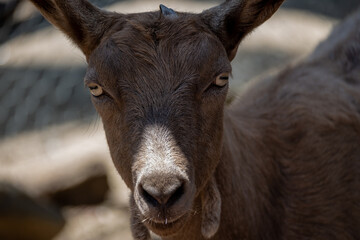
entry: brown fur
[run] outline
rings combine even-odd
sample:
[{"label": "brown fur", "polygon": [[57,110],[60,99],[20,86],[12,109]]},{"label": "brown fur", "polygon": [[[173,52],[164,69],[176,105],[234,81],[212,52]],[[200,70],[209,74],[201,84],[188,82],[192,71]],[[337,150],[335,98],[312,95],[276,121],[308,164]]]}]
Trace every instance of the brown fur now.
[{"label": "brown fur", "polygon": [[[93,102],[102,119],[114,164],[127,185],[133,193],[131,197],[132,231],[135,239],[149,239],[149,229],[169,240],[184,239],[191,240],[206,239],[360,239],[360,62],[359,58],[360,48],[360,11],[355,14],[338,27],[326,42],[322,43],[309,59],[294,67],[287,69],[277,76],[258,82],[229,107],[224,109],[227,87],[221,88],[210,85],[219,74],[230,71],[230,64],[243,37],[271,16],[283,1],[257,0],[229,1],[200,14],[177,13],[166,17],[159,12],[125,15],[103,12],[83,0],[31,0],[49,20],[63,31],[82,49],[88,60],[89,66],[85,79],[86,84],[97,83],[105,90],[105,95],[93,98]],[[147,185],[155,192],[177,186],[181,183],[176,201],[170,205],[153,204],[154,199],[141,193]],[[142,171],[149,161],[164,164],[164,168],[141,178]],[[183,170],[183,175],[174,173],[161,160],[161,155],[175,167]],[[147,145],[142,136],[151,136],[154,141]],[[167,224],[168,219],[178,219]]]},{"label": "brown fur", "polygon": [[209,239],[215,235],[220,225],[221,219],[221,196],[214,175],[209,181],[207,186],[201,194],[202,214],[201,233],[205,238]]}]

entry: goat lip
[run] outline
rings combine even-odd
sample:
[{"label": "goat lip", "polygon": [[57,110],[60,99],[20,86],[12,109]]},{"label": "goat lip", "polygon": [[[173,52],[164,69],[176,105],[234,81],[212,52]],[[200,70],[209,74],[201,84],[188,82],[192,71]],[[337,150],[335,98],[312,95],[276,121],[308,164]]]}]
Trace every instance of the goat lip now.
[{"label": "goat lip", "polygon": [[147,227],[156,234],[160,236],[165,236],[170,234],[174,234],[175,232],[179,231],[184,224],[187,218],[187,214],[185,214],[173,220],[169,221],[166,223],[163,221],[158,221],[151,220],[146,222]]},{"label": "goat lip", "polygon": [[148,221],[153,224],[162,225],[166,226],[167,225],[174,224],[179,221],[180,221],[183,216],[181,216],[175,219],[171,219],[159,220],[155,219]]}]

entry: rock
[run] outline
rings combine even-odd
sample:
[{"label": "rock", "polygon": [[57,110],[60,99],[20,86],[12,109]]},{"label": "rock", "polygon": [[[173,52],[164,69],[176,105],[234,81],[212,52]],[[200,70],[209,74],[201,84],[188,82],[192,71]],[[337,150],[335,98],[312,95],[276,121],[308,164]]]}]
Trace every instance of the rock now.
[{"label": "rock", "polygon": [[0,185],[0,239],[13,240],[47,240],[51,239],[59,233],[65,224],[65,221],[59,209],[53,206],[43,203],[38,200],[32,198],[23,192],[8,183],[1,182]]},{"label": "rock", "polygon": [[43,193],[43,197],[60,206],[68,206],[89,205],[93,205],[102,203],[106,198],[109,190],[109,186],[106,171],[104,167],[100,164],[93,164],[82,169],[78,171],[71,171],[63,175],[61,179],[57,179],[57,182],[53,184],[53,185],[49,191]]}]

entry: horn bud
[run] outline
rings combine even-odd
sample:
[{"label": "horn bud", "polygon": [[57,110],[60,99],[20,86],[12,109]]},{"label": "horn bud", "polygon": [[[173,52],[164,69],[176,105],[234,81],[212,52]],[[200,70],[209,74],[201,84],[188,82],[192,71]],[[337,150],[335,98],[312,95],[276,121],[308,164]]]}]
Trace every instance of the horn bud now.
[{"label": "horn bud", "polygon": [[177,17],[177,13],[172,9],[167,7],[162,4],[160,4],[160,11],[162,15],[163,16],[172,18]]}]

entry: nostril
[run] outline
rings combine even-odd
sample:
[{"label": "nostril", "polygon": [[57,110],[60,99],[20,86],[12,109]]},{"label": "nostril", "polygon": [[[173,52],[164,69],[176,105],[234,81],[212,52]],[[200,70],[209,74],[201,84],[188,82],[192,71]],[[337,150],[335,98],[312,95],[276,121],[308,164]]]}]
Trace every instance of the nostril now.
[{"label": "nostril", "polygon": [[185,188],[184,183],[178,182],[176,184],[165,186],[167,187],[158,187],[145,184],[141,185],[139,190],[144,200],[148,203],[155,207],[162,205],[170,206],[172,205],[181,198],[185,191]]},{"label": "nostril", "polygon": [[[153,206],[157,206],[159,204],[158,200],[154,197],[146,190],[142,187],[141,186],[140,190],[143,197],[145,201]],[[155,195],[154,193],[153,195]]]},{"label": "nostril", "polygon": [[184,184],[183,182],[175,191],[170,197],[167,202],[167,205],[170,206],[175,203],[175,202],[181,198],[184,193],[185,189]]}]

